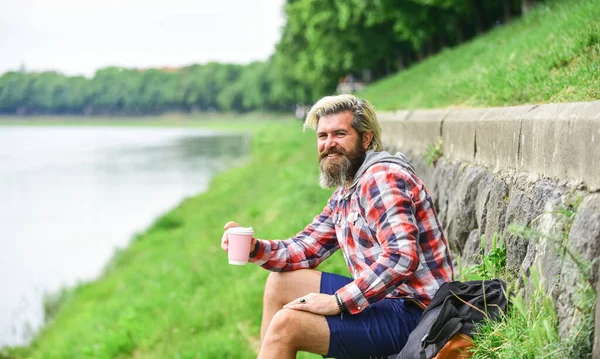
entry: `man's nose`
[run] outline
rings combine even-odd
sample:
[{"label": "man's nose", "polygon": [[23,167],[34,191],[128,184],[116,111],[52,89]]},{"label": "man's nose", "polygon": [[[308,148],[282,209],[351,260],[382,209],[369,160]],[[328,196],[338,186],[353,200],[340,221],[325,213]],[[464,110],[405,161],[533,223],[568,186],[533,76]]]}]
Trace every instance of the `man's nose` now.
[{"label": "man's nose", "polygon": [[325,149],[328,149],[336,147],[336,144],[334,138],[332,136],[328,136],[328,137],[325,143]]}]

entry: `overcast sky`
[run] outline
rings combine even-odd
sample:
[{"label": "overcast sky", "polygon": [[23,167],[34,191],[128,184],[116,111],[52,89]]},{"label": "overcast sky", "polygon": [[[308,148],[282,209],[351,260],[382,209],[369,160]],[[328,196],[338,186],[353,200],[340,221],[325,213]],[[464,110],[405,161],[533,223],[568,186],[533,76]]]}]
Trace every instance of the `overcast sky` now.
[{"label": "overcast sky", "polygon": [[176,66],[213,61],[240,63],[244,64],[256,60],[266,60],[273,52],[285,21],[283,10],[284,0],[68,0],[0,0],[0,74],[10,70],[18,70],[23,63],[28,71],[55,70],[69,75],[82,74],[90,77],[99,68],[114,65],[128,67],[151,67]]}]

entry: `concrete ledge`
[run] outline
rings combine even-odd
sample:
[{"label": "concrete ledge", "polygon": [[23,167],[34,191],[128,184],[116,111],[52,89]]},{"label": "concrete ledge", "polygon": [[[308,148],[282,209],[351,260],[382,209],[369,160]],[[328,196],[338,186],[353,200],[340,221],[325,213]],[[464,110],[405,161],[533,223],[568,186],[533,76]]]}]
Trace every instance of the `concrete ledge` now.
[{"label": "concrete ledge", "polygon": [[[443,134],[443,144],[444,156],[453,160],[462,161],[474,161],[476,152],[475,146],[477,121],[486,115],[489,109],[474,109],[472,110],[459,110],[451,111],[449,115],[445,119],[442,130]],[[413,117],[418,118],[418,113],[415,113]]]},{"label": "concrete ledge", "polygon": [[507,168],[518,168],[520,151],[520,146],[519,142],[521,133],[522,117],[536,107],[532,105],[526,106],[499,108],[490,108],[480,120],[476,121],[476,151],[475,161],[479,163],[484,163],[496,169]]},{"label": "concrete ledge", "polygon": [[586,183],[592,191],[600,189],[600,101],[588,103],[551,104],[540,106],[534,109],[523,118],[521,141],[522,149],[518,169],[529,171],[547,176],[568,179]]},{"label": "concrete ledge", "polygon": [[396,148],[409,148],[414,154],[422,155],[426,153],[428,144],[437,143],[441,138],[441,127],[443,119],[449,112],[449,110],[422,110],[418,112],[418,121],[411,120],[415,112],[401,111],[393,113],[382,113],[377,115],[382,125],[385,123],[385,129],[383,132],[383,140],[385,144],[394,146]]},{"label": "concrete ledge", "polygon": [[400,111],[396,112],[383,112],[377,114],[380,123],[385,122],[386,124],[386,130],[382,134],[382,141],[389,145],[400,146],[403,148],[408,148],[403,141],[404,136],[400,136],[396,135],[405,133],[404,128],[404,122],[408,117],[411,113],[411,111]]},{"label": "concrete ledge", "polygon": [[475,163],[496,169],[512,169],[571,181],[584,182],[592,192],[600,190],[600,101],[585,103],[550,104],[535,106],[531,105],[514,107],[460,110],[423,110],[388,112],[377,113],[384,131],[384,145],[422,155],[427,152],[427,146],[442,139],[444,150],[444,158],[451,161],[465,161]]}]

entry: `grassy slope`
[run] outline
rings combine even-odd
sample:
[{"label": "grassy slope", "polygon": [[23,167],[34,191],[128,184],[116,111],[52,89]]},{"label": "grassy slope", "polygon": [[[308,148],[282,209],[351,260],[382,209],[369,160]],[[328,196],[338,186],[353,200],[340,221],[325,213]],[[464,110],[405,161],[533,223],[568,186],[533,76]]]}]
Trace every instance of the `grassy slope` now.
[{"label": "grassy slope", "polygon": [[503,106],[539,103],[589,101],[600,99],[600,0],[556,0],[539,7],[529,15],[506,26],[500,27],[462,46],[446,50],[414,67],[369,86],[359,95],[371,101],[378,110],[392,110],[404,108],[477,107]]},{"label": "grassy slope", "polygon": [[[253,226],[261,238],[285,238],[301,230],[324,205],[330,193],[317,186],[318,171],[314,133],[303,133],[299,121],[279,121],[255,127],[251,163],[218,176],[213,180],[210,191],[184,201],[179,207],[158,220],[146,233],[135,238],[129,248],[117,253],[100,279],[76,288],[65,300],[55,318],[42,332],[29,348],[12,350],[8,357],[57,358],[91,357],[106,358],[135,356],[153,358],[254,358],[260,321],[262,292],[267,272],[254,266],[230,266],[220,246],[223,224],[230,220]],[[323,269],[344,273],[343,259],[338,254]]]}]

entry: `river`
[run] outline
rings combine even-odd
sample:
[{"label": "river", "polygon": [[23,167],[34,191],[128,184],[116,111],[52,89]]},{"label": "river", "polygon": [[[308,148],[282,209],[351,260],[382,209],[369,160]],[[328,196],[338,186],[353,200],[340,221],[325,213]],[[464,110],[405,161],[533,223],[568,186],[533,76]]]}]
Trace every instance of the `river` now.
[{"label": "river", "polygon": [[57,292],[60,288],[96,278],[116,249],[125,247],[132,236],[148,227],[156,217],[174,207],[185,198],[206,190],[210,180],[215,174],[245,159],[249,152],[248,136],[218,133],[202,129],[128,127],[14,126],[0,126],[0,346],[26,344],[43,324],[43,298],[45,294]]}]

